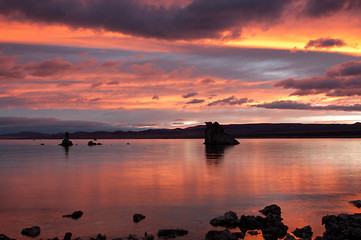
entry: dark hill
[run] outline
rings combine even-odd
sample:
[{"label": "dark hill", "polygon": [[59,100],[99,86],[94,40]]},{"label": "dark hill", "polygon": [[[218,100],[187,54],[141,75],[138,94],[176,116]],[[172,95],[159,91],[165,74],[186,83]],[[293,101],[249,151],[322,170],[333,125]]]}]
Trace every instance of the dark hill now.
[{"label": "dark hill", "polygon": [[[355,138],[361,137],[361,123],[349,124],[311,124],[289,123],[283,123],[279,124],[240,124],[222,125],[225,131],[226,132],[237,138],[344,138],[352,137]],[[105,131],[89,132],[78,132],[70,133],[71,139],[91,139],[95,138],[102,139],[159,139],[163,138],[167,139],[198,138],[204,138],[205,125],[196,126],[182,129],[181,128],[171,129],[152,129],[141,131],[119,131],[109,132]],[[30,132],[23,132],[21,133],[1,135],[0,138],[7,139],[62,139],[65,133],[49,134]]]}]

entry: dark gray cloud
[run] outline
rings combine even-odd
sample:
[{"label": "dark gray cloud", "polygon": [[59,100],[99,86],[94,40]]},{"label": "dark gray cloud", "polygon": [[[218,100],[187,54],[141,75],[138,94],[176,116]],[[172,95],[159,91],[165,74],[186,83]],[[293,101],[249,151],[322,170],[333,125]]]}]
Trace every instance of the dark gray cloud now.
[{"label": "dark gray cloud", "polygon": [[297,90],[290,95],[309,95],[322,93],[328,96],[361,96],[361,61],[353,60],[329,68],[323,76],[315,76],[310,78],[298,79],[290,78],[282,80],[274,85],[276,87],[281,87],[287,89],[295,89]]},{"label": "dark gray cloud", "polygon": [[193,0],[187,6],[158,7],[146,5],[140,1],[131,0],[37,0],[0,0],[0,14],[10,19],[14,19],[20,21],[31,21],[45,23],[64,24],[75,27],[103,28],[109,30],[138,36],[169,39],[183,39],[219,37],[220,31],[231,30],[233,35],[239,35],[243,26],[256,22],[268,23],[279,20],[287,4],[292,1],[286,0],[274,0],[270,1],[260,0],[225,0],[221,1],[217,0]]},{"label": "dark gray cloud", "polygon": [[159,100],[159,96],[155,95],[152,97],[152,100]]},{"label": "dark gray cloud", "polygon": [[267,103],[252,105],[253,107],[257,107],[271,109],[278,109],[299,110],[325,110],[344,111],[361,111],[361,104],[357,104],[345,106],[341,105],[330,105],[318,106],[314,106],[308,103],[300,103],[295,101],[287,100],[283,100],[281,101],[277,101],[269,103]]},{"label": "dark gray cloud", "polygon": [[196,92],[190,92],[192,93],[189,93],[182,95],[183,98],[187,98],[196,96],[197,95],[199,94]]},{"label": "dark gray cloud", "polygon": [[361,1],[359,0],[324,0],[320,1],[314,0],[307,0],[304,8],[303,13],[309,16],[313,17],[317,17],[328,16],[333,14],[339,11],[352,10],[358,10],[361,6]]},{"label": "dark gray cloud", "polygon": [[194,99],[192,100],[187,102],[186,104],[195,104],[202,103],[206,100],[200,99]]},{"label": "dark gray cloud", "polygon": [[214,101],[208,104],[208,106],[223,105],[241,105],[245,103],[249,102],[248,98],[244,98],[238,99],[233,96],[220,100]]},{"label": "dark gray cloud", "polygon": [[324,38],[317,38],[319,39],[311,40],[305,45],[305,49],[312,48],[323,48],[340,47],[344,46],[347,44],[342,39]]}]

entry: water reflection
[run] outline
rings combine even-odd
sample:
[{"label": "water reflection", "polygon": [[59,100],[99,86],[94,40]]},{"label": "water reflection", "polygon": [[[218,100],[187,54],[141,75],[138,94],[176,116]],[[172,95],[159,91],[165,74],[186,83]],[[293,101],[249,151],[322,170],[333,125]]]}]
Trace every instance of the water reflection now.
[{"label": "water reflection", "polygon": [[207,162],[207,165],[217,165],[221,163],[224,157],[225,151],[227,149],[231,147],[232,146],[226,145],[206,145],[205,148],[205,154]]},{"label": "water reflection", "polygon": [[[205,234],[214,228],[209,224],[209,220],[231,210],[240,215],[257,215],[259,210],[273,203],[282,207],[282,216],[290,231],[308,225],[312,226],[315,236],[322,235],[324,228],[321,223],[322,216],[329,214],[350,213],[361,211],[347,202],[351,200],[361,199],[361,167],[360,163],[361,149],[360,140],[306,139],[244,139],[239,146],[204,146],[200,140],[132,140],[131,144],[126,144],[128,140],[106,140],[101,148],[88,148],[86,140],[78,140],[71,150],[60,148],[57,141],[46,140],[44,146],[28,141],[1,142],[0,161],[0,191],[7,196],[0,199],[0,219],[1,233],[17,239],[21,239],[20,230],[30,224],[39,225],[42,229],[41,238],[45,239],[63,236],[70,231],[86,240],[104,232],[110,239],[126,236],[130,233],[142,235],[146,232],[154,235],[159,228],[184,228],[191,232],[182,240],[204,239]],[[61,217],[64,214],[76,210],[81,210],[85,213],[78,225]],[[140,224],[133,224],[132,215],[139,212],[148,217]],[[71,161],[64,163],[64,151]],[[262,239],[262,235],[256,238],[247,235],[245,239]]]}]

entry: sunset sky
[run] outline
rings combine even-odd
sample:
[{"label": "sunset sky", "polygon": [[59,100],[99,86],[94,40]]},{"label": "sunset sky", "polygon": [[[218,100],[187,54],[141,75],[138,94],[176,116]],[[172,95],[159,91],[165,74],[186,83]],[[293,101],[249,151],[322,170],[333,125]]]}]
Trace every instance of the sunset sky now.
[{"label": "sunset sky", "polygon": [[360,0],[144,0],[0,0],[0,133],[6,133],[23,131],[58,132],[66,131],[127,130],[185,127],[202,124],[206,121],[217,121],[223,124],[244,123],[354,123],[361,120],[361,4]]}]

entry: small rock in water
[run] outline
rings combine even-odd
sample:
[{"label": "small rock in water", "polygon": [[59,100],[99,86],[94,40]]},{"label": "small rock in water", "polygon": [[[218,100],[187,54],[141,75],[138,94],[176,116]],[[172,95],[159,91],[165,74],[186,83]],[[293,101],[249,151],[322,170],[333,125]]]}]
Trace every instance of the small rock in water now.
[{"label": "small rock in water", "polygon": [[160,229],[158,232],[158,237],[167,238],[174,238],[178,236],[183,236],[189,233],[187,232],[189,231],[182,229]]},{"label": "small rock in water", "polygon": [[220,226],[228,228],[236,228],[238,224],[238,217],[236,213],[231,211],[227,212],[222,216],[214,218],[210,221],[210,224],[213,226]]},{"label": "small rock in water", "polygon": [[0,240],[14,240],[16,239],[12,239],[3,234],[0,234]]},{"label": "small rock in water", "polygon": [[227,230],[219,231],[214,231],[216,230],[209,231],[206,235],[205,240],[237,240],[238,238],[238,237],[230,232],[226,229]]},{"label": "small rock in water", "polygon": [[352,201],[349,201],[349,203],[353,204],[355,207],[360,208],[361,208],[361,200],[356,200]]},{"label": "small rock in water", "polygon": [[64,240],[71,240],[72,234],[71,232],[67,232],[64,237]]},{"label": "small rock in water", "polygon": [[297,238],[301,238],[307,240],[311,240],[311,238],[313,234],[311,226],[307,225],[309,226],[306,226],[300,229],[298,228],[292,232]]},{"label": "small rock in water", "polygon": [[32,227],[23,229],[21,232],[21,234],[26,236],[33,237],[37,237],[40,233],[40,227],[36,226],[34,226]]},{"label": "small rock in water", "polygon": [[67,217],[75,219],[79,219],[83,214],[83,212],[79,210],[80,211],[76,211],[71,214],[65,215],[63,215],[63,217]]},{"label": "small rock in water", "polygon": [[134,214],[133,217],[133,221],[136,223],[146,218],[145,217],[145,216],[141,214]]}]

